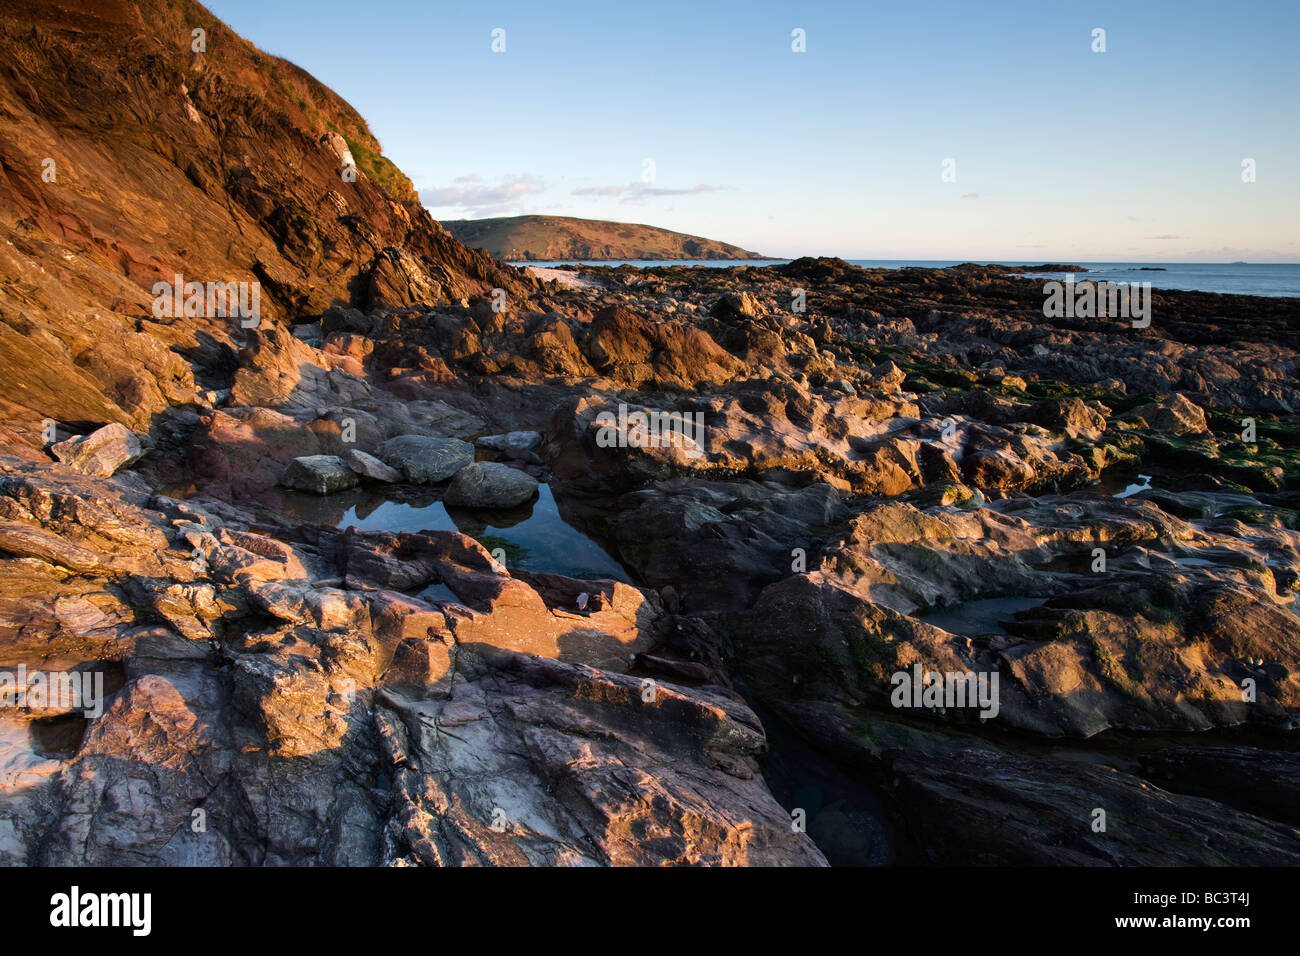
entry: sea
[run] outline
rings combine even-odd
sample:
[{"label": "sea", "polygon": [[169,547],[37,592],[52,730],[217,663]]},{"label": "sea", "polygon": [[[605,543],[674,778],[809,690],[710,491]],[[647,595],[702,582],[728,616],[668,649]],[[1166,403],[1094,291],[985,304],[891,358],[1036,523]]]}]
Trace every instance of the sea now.
[{"label": "sea", "polygon": [[[1068,273],[1078,279],[1118,282],[1150,282],[1152,288],[1277,297],[1300,297],[1300,264],[1201,263],[1107,262],[1072,262],[1087,269],[1087,273]],[[518,266],[552,267],[567,264],[578,264],[615,267],[626,264],[637,267],[675,266],[696,266],[710,268],[749,266],[763,267],[783,264],[791,260],[558,260],[509,263]],[[847,260],[850,264],[866,268],[948,268],[969,260]],[[1020,265],[1032,263],[1006,261],[980,263],[991,265]],[[1067,273],[1033,273],[1044,278],[1063,278]]]}]

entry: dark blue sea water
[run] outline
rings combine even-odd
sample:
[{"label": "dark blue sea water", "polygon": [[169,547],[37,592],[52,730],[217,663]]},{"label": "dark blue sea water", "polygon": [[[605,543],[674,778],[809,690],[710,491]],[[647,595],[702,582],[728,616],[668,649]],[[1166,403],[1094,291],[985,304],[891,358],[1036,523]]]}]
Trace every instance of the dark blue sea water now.
[{"label": "dark blue sea water", "polygon": [[[1300,264],[1097,262],[1072,262],[1088,269],[1089,273],[1075,273],[1075,277],[1117,282],[1150,282],[1153,288],[1267,296],[1300,297]],[[568,260],[549,262],[516,262],[511,264],[550,267],[569,263],[611,266],[627,264],[639,267],[672,266],[696,266],[714,268],[742,266],[773,266],[790,260],[760,260],[592,261]],[[957,265],[962,260],[846,260],[854,265],[866,268],[942,268]],[[1018,265],[1031,263],[1006,261],[987,264]],[[1054,274],[1051,278],[1061,278],[1063,274]]]}]

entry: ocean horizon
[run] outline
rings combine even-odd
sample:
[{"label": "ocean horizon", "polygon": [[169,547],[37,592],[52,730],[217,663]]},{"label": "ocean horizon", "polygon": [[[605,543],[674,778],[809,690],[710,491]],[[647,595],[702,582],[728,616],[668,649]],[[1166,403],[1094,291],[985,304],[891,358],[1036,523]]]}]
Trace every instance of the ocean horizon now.
[{"label": "ocean horizon", "polygon": [[[1154,289],[1275,297],[1300,297],[1300,263],[1211,263],[1070,261],[1041,264],[1076,265],[1087,269],[1086,273],[1062,272],[1024,273],[1029,277],[1056,277],[1071,275],[1102,281],[1121,282],[1150,282]],[[510,265],[549,268],[565,265],[616,266],[627,265],[640,268],[691,266],[722,268],[751,266],[764,267],[786,264],[792,259],[704,260],[593,260],[562,259],[539,261],[508,261]],[[950,268],[968,261],[983,265],[1017,266],[1039,264],[1022,260],[927,260],[845,259],[852,265],[864,268]]]}]

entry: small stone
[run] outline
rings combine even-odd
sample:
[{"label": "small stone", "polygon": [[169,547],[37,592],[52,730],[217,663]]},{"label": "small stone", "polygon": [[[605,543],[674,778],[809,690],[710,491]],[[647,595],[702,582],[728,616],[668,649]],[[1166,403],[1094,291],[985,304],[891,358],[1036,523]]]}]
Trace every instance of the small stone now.
[{"label": "small stone", "polygon": [[403,480],[403,474],[374,456],[360,450],[354,449],[349,451],[347,459],[347,464],[352,471],[364,478],[389,483],[396,483]]}]

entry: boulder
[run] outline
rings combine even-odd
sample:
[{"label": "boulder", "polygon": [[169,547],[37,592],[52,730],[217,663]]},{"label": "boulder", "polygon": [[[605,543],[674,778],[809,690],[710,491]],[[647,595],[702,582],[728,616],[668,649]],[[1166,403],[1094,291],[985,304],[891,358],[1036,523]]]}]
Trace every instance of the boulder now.
[{"label": "boulder", "polygon": [[537,490],[538,484],[537,480],[523,472],[503,464],[490,462],[477,462],[460,469],[452,479],[443,500],[448,505],[476,508],[509,508],[522,504],[531,499]]},{"label": "boulder", "polygon": [[758,317],[764,313],[755,296],[746,291],[738,292],[727,292],[716,302],[711,311],[713,315],[721,318],[748,317]]},{"label": "boulder", "polygon": [[359,310],[341,305],[334,305],[324,312],[321,319],[321,333],[326,336],[339,331],[361,335],[370,335],[374,330],[377,322]]},{"label": "boulder", "polygon": [[1152,428],[1178,435],[1200,434],[1208,431],[1205,411],[1180,393],[1176,393],[1169,399],[1136,407],[1126,414],[1124,418],[1140,418]]},{"label": "boulder", "polygon": [[976,487],[1006,490],[1023,487],[1034,480],[1036,476],[1034,468],[1009,449],[991,449],[978,452],[965,458],[963,463],[968,483]]},{"label": "boulder", "polygon": [[895,362],[887,361],[872,368],[870,373],[873,387],[884,394],[895,394],[902,390],[902,386],[906,378],[906,373]]},{"label": "boulder", "polygon": [[1033,422],[1049,429],[1061,431],[1072,437],[1085,437],[1095,441],[1106,429],[1106,420],[1100,413],[1086,405],[1082,400],[1076,397],[1060,399],[1046,399],[1035,404],[1031,409],[1030,418]]},{"label": "boulder", "polygon": [[143,455],[145,450],[139,438],[122,424],[111,423],[87,435],[78,436],[53,444],[49,450],[61,462],[80,473],[97,477],[110,477],[120,468],[138,461]]},{"label": "boulder", "polygon": [[401,482],[403,476],[401,472],[368,453],[354,449],[348,452],[347,461],[348,467],[359,476],[376,481],[391,483]]},{"label": "boulder", "polygon": [[542,443],[542,434],[536,431],[513,431],[505,434],[482,436],[475,441],[476,447],[496,451],[511,459],[536,463],[540,461],[535,451]]},{"label": "boulder", "polygon": [[282,486],[325,495],[355,487],[359,482],[358,476],[344,459],[329,455],[315,455],[294,458],[285,470],[280,480]]},{"label": "boulder", "polygon": [[400,435],[385,442],[378,448],[378,456],[382,461],[403,473],[408,481],[419,484],[430,484],[443,481],[474,461],[474,448],[469,443],[458,439],[430,437],[418,435]]}]

